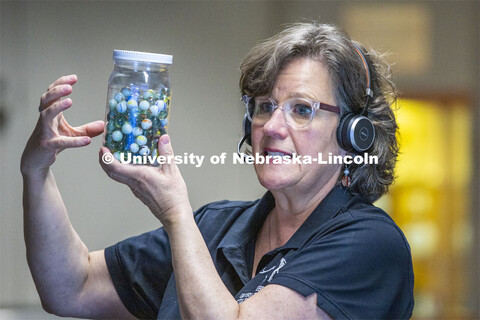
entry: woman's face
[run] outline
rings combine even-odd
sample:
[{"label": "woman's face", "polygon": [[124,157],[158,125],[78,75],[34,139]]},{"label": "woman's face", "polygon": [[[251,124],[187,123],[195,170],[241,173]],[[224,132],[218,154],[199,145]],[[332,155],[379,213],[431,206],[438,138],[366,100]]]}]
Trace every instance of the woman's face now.
[{"label": "woman's face", "polygon": [[[339,119],[336,113],[323,110],[317,110],[314,118],[308,126],[298,129],[289,127],[286,123],[283,111],[277,108],[270,119],[263,126],[257,125],[252,125],[252,150],[254,155],[266,156],[279,153],[288,155],[297,154],[302,160],[306,155],[317,160],[319,152],[323,154],[322,160],[326,160],[329,154],[336,155],[341,154],[336,138],[336,129]],[[307,58],[299,58],[288,63],[278,75],[270,97],[278,104],[282,105],[285,100],[294,97],[308,98],[335,106],[335,102],[330,79],[326,68],[320,63]],[[310,194],[318,192],[327,182],[338,177],[340,165],[314,163],[310,164],[272,164],[261,164],[255,163],[255,169],[260,182],[265,188],[272,190],[302,192],[302,194]]]}]

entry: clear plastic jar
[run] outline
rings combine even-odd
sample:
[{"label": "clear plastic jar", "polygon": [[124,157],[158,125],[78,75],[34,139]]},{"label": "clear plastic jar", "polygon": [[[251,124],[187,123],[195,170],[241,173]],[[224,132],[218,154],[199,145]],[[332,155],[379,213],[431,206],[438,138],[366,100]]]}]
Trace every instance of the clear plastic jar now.
[{"label": "clear plastic jar", "polygon": [[171,92],[168,68],[172,63],[172,56],[160,54],[119,50],[113,50],[114,67],[109,80],[106,110],[106,123],[104,135],[104,144],[119,161],[122,152],[125,158],[127,154],[158,157],[157,145],[159,137],[167,132],[171,105]]}]

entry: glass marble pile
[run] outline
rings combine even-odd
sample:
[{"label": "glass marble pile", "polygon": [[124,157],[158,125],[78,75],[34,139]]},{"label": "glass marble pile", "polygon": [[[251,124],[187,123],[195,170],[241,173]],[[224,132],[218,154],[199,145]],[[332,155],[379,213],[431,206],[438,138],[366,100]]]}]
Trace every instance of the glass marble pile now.
[{"label": "glass marble pile", "polygon": [[104,146],[108,148],[117,159],[120,160],[120,153],[130,153],[134,155],[147,156],[151,155],[157,157],[157,147],[159,137],[167,132],[168,126],[168,118],[170,107],[170,88],[162,88],[158,90],[154,90],[137,86],[124,87],[119,90],[111,90],[107,105],[107,118]]}]

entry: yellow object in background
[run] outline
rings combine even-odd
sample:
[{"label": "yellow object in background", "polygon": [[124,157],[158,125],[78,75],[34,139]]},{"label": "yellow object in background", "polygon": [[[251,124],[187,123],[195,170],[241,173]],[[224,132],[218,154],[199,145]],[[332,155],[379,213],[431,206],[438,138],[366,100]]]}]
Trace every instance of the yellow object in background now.
[{"label": "yellow object in background", "polygon": [[396,169],[397,178],[389,193],[378,202],[379,206],[385,207],[404,232],[410,244],[413,258],[415,278],[415,306],[414,319],[431,318],[470,318],[474,311],[472,307],[471,282],[469,278],[473,267],[469,258],[473,251],[473,232],[471,220],[471,196],[470,192],[472,168],[471,123],[471,110],[462,99],[452,99],[419,100],[401,99],[396,113],[399,130],[400,153]]}]

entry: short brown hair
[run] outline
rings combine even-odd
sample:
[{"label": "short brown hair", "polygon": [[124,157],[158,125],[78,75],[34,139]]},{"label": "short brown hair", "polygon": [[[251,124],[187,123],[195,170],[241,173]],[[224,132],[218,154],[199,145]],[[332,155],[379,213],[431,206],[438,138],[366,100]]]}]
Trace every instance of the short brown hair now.
[{"label": "short brown hair", "polygon": [[398,146],[396,136],[398,128],[392,108],[396,101],[397,95],[395,86],[391,79],[391,73],[390,66],[384,62],[380,54],[372,50],[366,50],[356,42],[355,43],[363,52],[369,66],[373,98],[366,100],[367,77],[366,71],[361,58],[357,52],[349,35],[333,25],[312,23],[298,23],[291,25],[283,31],[252,48],[240,66],[241,71],[240,86],[242,95],[253,97],[270,94],[279,73],[288,62],[298,58],[306,57],[319,62],[327,67],[334,92],[336,103],[341,109],[341,115],[350,112],[360,113],[365,108],[367,117],[373,122],[376,134],[374,143],[368,151],[369,155],[378,157],[378,164],[364,164],[358,165],[351,163],[350,168],[352,182],[349,188],[353,193],[357,193],[372,202],[387,192],[389,186],[394,182],[394,170],[398,153]]}]

